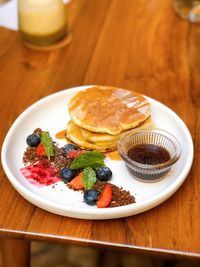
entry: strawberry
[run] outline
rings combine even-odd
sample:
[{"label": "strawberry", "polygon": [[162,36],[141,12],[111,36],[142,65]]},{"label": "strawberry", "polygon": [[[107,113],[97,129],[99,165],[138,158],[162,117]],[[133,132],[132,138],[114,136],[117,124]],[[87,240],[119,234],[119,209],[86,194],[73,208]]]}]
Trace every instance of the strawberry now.
[{"label": "strawberry", "polygon": [[75,159],[77,157],[81,154],[81,151],[77,150],[70,150],[67,154],[67,158],[71,159]]},{"label": "strawberry", "polygon": [[112,199],[112,185],[110,184],[106,184],[97,202],[97,207],[100,208],[106,208],[110,203]]},{"label": "strawberry", "polygon": [[82,179],[83,173],[81,173],[73,179],[69,184],[73,189],[79,190],[83,189],[83,184]]},{"label": "strawberry", "polygon": [[40,143],[36,148],[36,156],[45,156],[46,155],[46,151],[44,146],[43,143]]}]

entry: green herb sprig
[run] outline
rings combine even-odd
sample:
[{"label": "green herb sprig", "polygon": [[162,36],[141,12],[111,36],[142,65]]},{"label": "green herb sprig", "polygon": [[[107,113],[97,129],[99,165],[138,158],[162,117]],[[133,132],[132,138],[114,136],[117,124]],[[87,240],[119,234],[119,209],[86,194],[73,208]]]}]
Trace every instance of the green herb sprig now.
[{"label": "green herb sprig", "polygon": [[50,160],[50,157],[53,156],[54,156],[54,151],[52,139],[48,131],[42,131],[40,135],[41,141],[45,148],[48,159]]},{"label": "green herb sprig", "polygon": [[70,166],[70,168],[74,170],[86,168],[86,167],[97,168],[104,166],[105,166],[104,159],[105,159],[105,155],[103,153],[96,151],[91,151],[79,155],[78,157],[73,160]]},{"label": "green herb sprig", "polygon": [[96,179],[97,180],[95,171],[90,167],[86,167],[86,169],[85,167],[83,171],[83,175],[82,179],[83,185],[86,190],[88,190],[92,189],[93,185],[96,183]]}]

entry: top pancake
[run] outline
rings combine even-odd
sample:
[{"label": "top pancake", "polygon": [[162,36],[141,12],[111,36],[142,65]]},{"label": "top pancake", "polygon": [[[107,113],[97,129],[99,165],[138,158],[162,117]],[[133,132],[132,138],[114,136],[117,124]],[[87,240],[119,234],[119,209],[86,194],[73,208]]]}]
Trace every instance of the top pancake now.
[{"label": "top pancake", "polygon": [[68,107],[71,118],[73,122],[83,128],[93,132],[107,133],[112,135],[116,135],[124,131],[135,127],[148,118],[150,114],[150,105],[148,101],[141,94],[131,91],[123,89],[111,87],[103,86],[94,86],[94,87],[83,90],[77,93],[70,101]]}]

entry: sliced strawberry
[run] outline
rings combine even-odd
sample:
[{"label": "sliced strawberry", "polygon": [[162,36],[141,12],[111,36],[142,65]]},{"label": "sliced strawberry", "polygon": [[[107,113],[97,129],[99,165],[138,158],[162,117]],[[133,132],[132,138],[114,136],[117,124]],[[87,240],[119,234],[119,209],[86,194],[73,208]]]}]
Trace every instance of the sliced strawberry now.
[{"label": "sliced strawberry", "polygon": [[69,184],[73,189],[80,190],[84,188],[82,180],[83,173],[81,173],[73,179]]},{"label": "sliced strawberry", "polygon": [[36,148],[36,156],[45,156],[46,155],[46,151],[44,146],[43,143],[40,143]]},{"label": "sliced strawberry", "polygon": [[80,150],[72,150],[67,153],[67,158],[74,159],[82,153]]},{"label": "sliced strawberry", "polygon": [[110,203],[112,199],[112,185],[110,184],[106,184],[97,202],[97,207],[100,208],[106,208]]}]

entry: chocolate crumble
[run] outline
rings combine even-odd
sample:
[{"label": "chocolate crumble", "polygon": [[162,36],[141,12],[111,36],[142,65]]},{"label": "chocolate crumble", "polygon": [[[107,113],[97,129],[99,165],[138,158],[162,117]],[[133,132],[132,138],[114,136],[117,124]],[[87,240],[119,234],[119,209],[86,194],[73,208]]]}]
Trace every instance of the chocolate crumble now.
[{"label": "chocolate crumble", "polygon": [[106,184],[110,184],[112,187],[112,200],[108,207],[117,207],[126,205],[130,204],[135,203],[135,199],[134,196],[131,195],[130,192],[125,190],[121,187],[119,187],[111,183],[97,181],[94,186],[93,188],[99,192],[101,193]]},{"label": "chocolate crumble", "polygon": [[[55,175],[56,175],[62,180],[60,176],[60,172],[62,168],[66,167],[70,167],[70,166],[72,162],[74,160],[67,155],[64,155],[63,148],[60,148],[56,142],[52,142],[54,153],[54,155],[50,157],[50,161],[47,156],[37,156],[38,154],[38,150],[36,153],[36,147],[34,147],[28,146],[24,152],[23,157],[23,161],[24,165],[33,164],[46,161],[50,164],[52,163],[52,166],[55,167]],[[128,205],[134,203],[135,203],[135,197],[131,195],[129,191],[125,190],[121,187],[119,187],[113,184],[108,182],[104,182],[100,181],[97,179],[96,183],[93,185],[93,189],[94,189],[99,192],[99,198],[101,194],[101,193],[106,185],[109,184],[112,186],[112,199],[109,205],[108,204],[108,208],[117,207]],[[73,190],[78,191],[77,190],[83,193],[87,191],[88,190],[82,189],[76,189],[69,183],[62,181],[67,184],[65,185],[69,188]],[[34,129],[34,133],[40,135],[42,131],[40,128]],[[81,169],[77,171],[77,175],[84,170]],[[55,184],[51,187],[55,189]],[[27,168],[29,167],[28,165]]]}]

